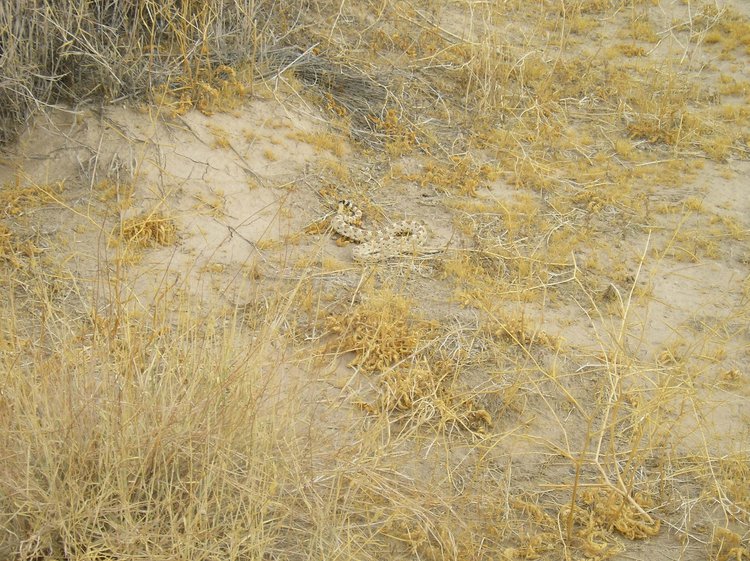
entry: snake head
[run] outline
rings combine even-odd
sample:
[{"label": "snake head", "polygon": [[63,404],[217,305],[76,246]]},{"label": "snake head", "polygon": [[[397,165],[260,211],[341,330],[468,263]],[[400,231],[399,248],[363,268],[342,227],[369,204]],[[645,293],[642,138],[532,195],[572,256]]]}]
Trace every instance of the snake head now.
[{"label": "snake head", "polygon": [[354,205],[352,201],[347,199],[343,199],[338,202],[337,212],[340,214],[345,213],[353,213],[354,209]]}]

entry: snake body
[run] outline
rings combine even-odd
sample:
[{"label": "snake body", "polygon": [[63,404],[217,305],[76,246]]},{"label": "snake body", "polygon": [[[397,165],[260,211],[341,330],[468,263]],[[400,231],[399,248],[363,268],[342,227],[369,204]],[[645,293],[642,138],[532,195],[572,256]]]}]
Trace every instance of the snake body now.
[{"label": "snake body", "polygon": [[353,258],[358,261],[379,261],[398,256],[418,253],[427,239],[427,233],[423,224],[416,221],[404,221],[398,222],[385,229],[373,231],[364,229],[360,226],[362,219],[362,212],[351,200],[343,200],[338,203],[337,211],[332,221],[332,228],[340,235],[358,244],[353,250]]}]

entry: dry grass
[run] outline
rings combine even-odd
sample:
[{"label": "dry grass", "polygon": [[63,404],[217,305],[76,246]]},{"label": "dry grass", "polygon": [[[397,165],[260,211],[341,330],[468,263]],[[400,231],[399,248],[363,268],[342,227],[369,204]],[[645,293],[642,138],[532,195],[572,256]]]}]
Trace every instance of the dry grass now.
[{"label": "dry grass", "polygon": [[[1,551],[4,558],[38,559],[135,558],[147,553],[152,559],[229,555],[239,559],[273,547],[273,530],[264,523],[268,516],[284,518],[276,499],[284,492],[278,481],[287,450],[274,448],[283,442],[283,426],[272,427],[258,419],[259,404],[272,389],[274,373],[265,360],[263,348],[243,345],[241,333],[216,333],[207,320],[199,332],[192,317],[176,325],[165,324],[158,316],[139,317],[123,309],[109,309],[105,315],[95,315],[89,329],[72,322],[61,332],[39,332],[24,340],[19,332],[4,333],[2,414],[4,462],[0,478],[3,498]],[[48,347],[51,336],[66,351]],[[12,355],[30,358],[15,364],[8,362]]]},{"label": "dry grass", "polygon": [[[197,298],[185,278],[151,277],[139,257],[178,246],[183,223],[203,213],[219,223],[235,211],[220,188],[193,202],[189,218],[169,214],[170,189],[159,191],[158,204],[135,200],[144,192],[107,178],[88,191],[54,180],[36,183],[20,172],[0,192],[0,557],[14,560],[215,559],[469,560],[654,558],[740,560],[750,558],[750,454],[745,403],[750,345],[749,224],[729,203],[714,204],[690,182],[708,167],[719,177],[748,158],[748,19],[713,3],[673,7],[674,20],[650,1],[452,2],[315,3],[151,1],[61,3],[38,0],[0,9],[0,115],[3,141],[10,141],[31,112],[55,103],[139,98],[170,124],[193,108],[207,115],[239,111],[252,96],[315,112],[334,131],[284,133],[326,157],[300,180],[329,204],[346,192],[373,213],[400,214],[428,200],[454,234],[443,253],[365,269],[316,253],[329,235],[325,219],[251,243],[262,264],[242,263],[253,287],[242,304],[230,300],[232,263],[207,263],[198,269],[227,280],[217,297]],[[40,230],[41,217],[57,211],[96,228],[93,268],[78,267],[64,236]],[[723,301],[679,301],[685,288],[711,279],[691,276],[698,265],[729,263],[735,272]],[[259,140],[257,130],[231,131],[218,126],[207,129],[217,151],[236,154],[240,135],[250,144]],[[282,147],[259,150],[265,163],[285,162]],[[282,199],[305,193],[293,182],[275,186]],[[149,210],[127,220],[121,214],[136,201]],[[672,295],[661,290],[667,270],[678,279]],[[90,196],[94,201],[82,212],[74,201]],[[671,322],[658,334],[653,316]],[[154,285],[146,299],[135,286]]]},{"label": "dry grass", "polygon": [[194,106],[205,112],[226,109],[238,103],[226,100],[241,97],[247,93],[239,80],[234,66],[247,68],[251,74],[262,53],[294,18],[301,5],[248,0],[196,2],[141,0],[91,2],[78,0],[64,5],[51,0],[35,0],[31,2],[14,2],[0,9],[0,38],[3,79],[0,83],[0,141],[11,140],[32,111],[52,104],[85,102],[93,100],[119,101],[149,94],[169,113],[178,114]]}]

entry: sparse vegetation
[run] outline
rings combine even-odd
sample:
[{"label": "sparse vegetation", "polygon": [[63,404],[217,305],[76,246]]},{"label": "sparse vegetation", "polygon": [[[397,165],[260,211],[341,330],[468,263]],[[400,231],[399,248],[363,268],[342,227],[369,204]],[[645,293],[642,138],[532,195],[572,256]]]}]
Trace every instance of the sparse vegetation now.
[{"label": "sparse vegetation", "polygon": [[[315,2],[150,0],[60,2],[36,0],[0,10],[0,362],[0,558],[18,561],[149,559],[429,560],[616,559],[750,560],[750,418],[747,413],[750,341],[750,204],[744,179],[750,171],[750,20],[743,3],[640,0]],[[430,251],[372,265],[352,263],[350,246],[331,237],[330,215],[340,199],[354,199],[374,225],[407,218],[426,222]]]}]

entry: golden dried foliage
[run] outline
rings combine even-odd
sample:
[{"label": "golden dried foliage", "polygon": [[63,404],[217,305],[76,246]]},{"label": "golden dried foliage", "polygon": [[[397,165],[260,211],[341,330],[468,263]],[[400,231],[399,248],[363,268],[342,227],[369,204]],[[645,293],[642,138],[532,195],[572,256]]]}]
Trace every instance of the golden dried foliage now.
[{"label": "golden dried foliage", "polygon": [[13,183],[0,186],[0,214],[7,216],[16,217],[20,216],[26,213],[30,210],[52,202],[56,201],[64,189],[64,181],[60,181],[55,183],[42,185],[23,185],[20,176]]},{"label": "golden dried foliage", "polygon": [[499,340],[504,340],[510,343],[526,348],[533,346],[541,346],[556,350],[560,349],[563,342],[559,337],[549,334],[543,330],[536,327],[526,318],[515,316],[509,316],[505,317],[496,317],[486,327],[487,331],[495,338]]},{"label": "golden dried foliage", "polygon": [[164,246],[174,244],[177,238],[177,230],[174,221],[160,213],[156,212],[125,220],[122,224],[120,231],[120,239],[137,247],[152,247],[158,245]]},{"label": "golden dried foliage", "polygon": [[474,196],[478,196],[478,190],[486,186],[498,177],[494,166],[487,164],[480,164],[476,162],[469,156],[453,156],[447,161],[430,159],[424,166],[420,172],[411,174],[404,174],[400,178],[409,181],[413,181],[421,187],[432,186],[443,192]]},{"label": "golden dried foliage", "polygon": [[[736,510],[736,515],[739,520],[746,525],[750,525],[750,453],[744,453],[738,452],[721,459],[719,466],[719,476],[727,495],[738,508]],[[741,378],[739,372],[729,373],[729,379],[737,383]]]},{"label": "golden dried foliage", "polygon": [[331,133],[323,131],[318,131],[310,132],[298,130],[286,135],[289,139],[306,143],[313,147],[318,153],[327,151],[339,158],[344,156],[347,150],[344,140],[340,137]]},{"label": "golden dried foliage", "polygon": [[660,528],[660,520],[653,518],[646,513],[645,509],[653,507],[653,502],[647,495],[637,492],[633,498],[626,498],[620,493],[612,489],[587,489],[580,494],[580,505],[575,505],[571,516],[570,504],[561,509],[561,518],[567,520],[572,516],[576,534],[592,544],[592,549],[597,549],[596,540],[603,537],[608,538],[600,543],[611,542],[610,532],[614,530],[631,540],[645,539],[658,535]]},{"label": "golden dried foliage", "polygon": [[194,108],[207,115],[211,115],[216,112],[225,111],[237,108],[243,103],[249,91],[249,87],[238,75],[234,68],[224,65],[220,65],[214,68],[202,68],[157,87],[152,91],[152,97],[156,105],[169,112],[171,116],[182,115]]},{"label": "golden dried foliage", "polygon": [[16,234],[4,224],[0,223],[0,263],[6,262],[15,268],[21,267],[24,260],[35,256],[43,252],[31,239],[19,240]]},{"label": "golden dried foliage", "polygon": [[410,153],[417,145],[417,136],[415,131],[411,125],[401,116],[394,110],[390,109],[385,114],[383,118],[371,116],[370,120],[375,129],[381,133],[386,137],[386,141],[385,146],[388,153],[394,157]]},{"label": "golden dried foliage", "polygon": [[428,337],[432,325],[414,312],[413,302],[386,289],[376,291],[362,303],[344,313],[330,316],[327,323],[330,330],[338,336],[334,344],[339,351],[356,353],[350,365],[366,372],[382,371],[417,352],[420,343]]},{"label": "golden dried foliage", "polygon": [[424,359],[410,368],[399,368],[386,372],[379,381],[380,396],[375,406],[365,406],[369,411],[408,412],[410,419],[417,423],[436,422],[442,425],[452,424],[475,433],[484,433],[492,427],[492,418],[489,412],[479,407],[466,391],[461,391],[460,385],[456,379],[456,369],[449,361]]},{"label": "golden dried foliage", "polygon": [[716,527],[714,529],[711,541],[712,550],[712,561],[745,561],[750,560],[750,545],[743,541],[740,535],[726,528]]}]

